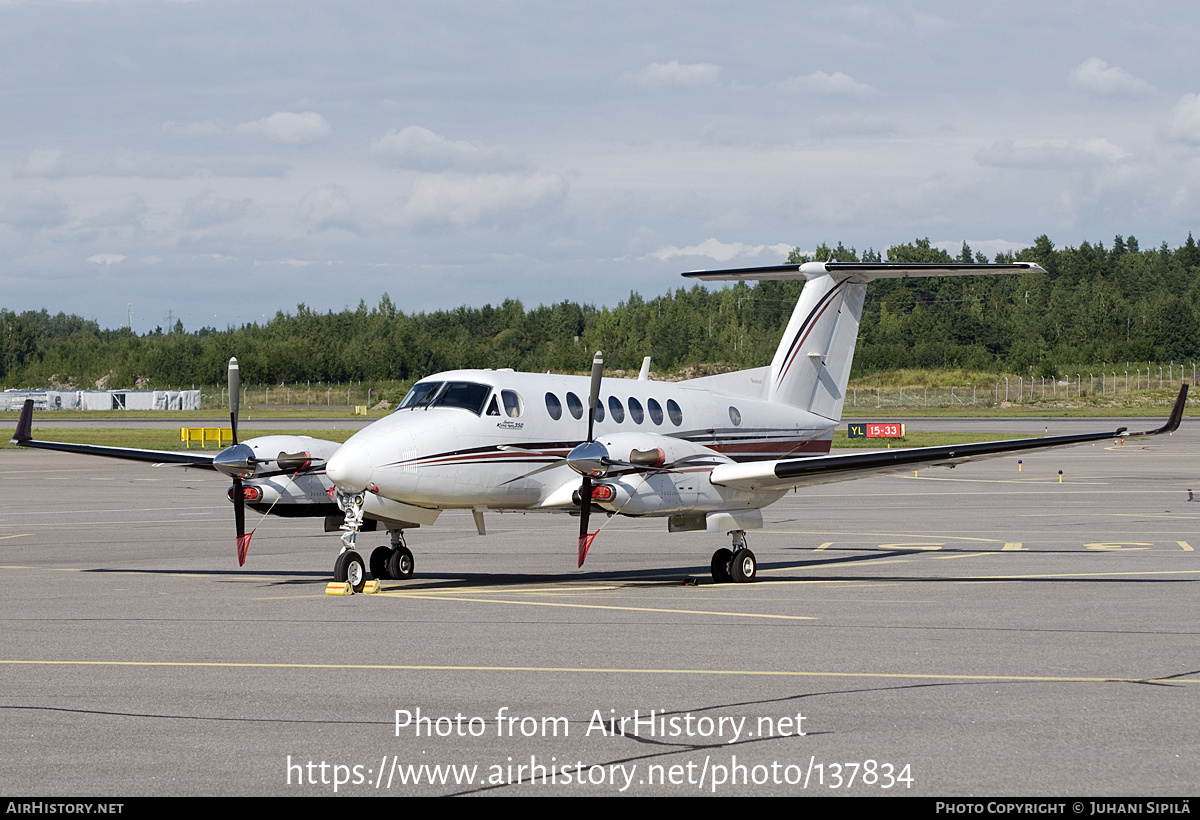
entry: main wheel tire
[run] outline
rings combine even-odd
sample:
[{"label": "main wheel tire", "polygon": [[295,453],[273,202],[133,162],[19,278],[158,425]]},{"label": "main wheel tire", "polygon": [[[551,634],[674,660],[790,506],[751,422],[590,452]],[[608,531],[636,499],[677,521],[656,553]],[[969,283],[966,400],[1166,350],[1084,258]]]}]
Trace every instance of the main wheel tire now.
[{"label": "main wheel tire", "polygon": [[400,546],[390,552],[387,563],[387,570],[391,578],[395,580],[406,580],[412,577],[415,565],[413,555],[407,547]]},{"label": "main wheel tire", "polygon": [[733,556],[732,551],[726,548],[721,548],[714,552],[710,565],[712,577],[715,583],[729,583],[732,579],[730,572],[730,562]]},{"label": "main wheel tire", "polygon": [[354,551],[350,550],[340,554],[335,562],[334,573],[334,579],[338,582],[349,582],[355,593],[361,592],[365,586],[366,578],[366,569],[360,556]]},{"label": "main wheel tire", "polygon": [[747,548],[742,548],[733,554],[730,566],[730,573],[734,582],[742,583],[751,582],[756,578],[757,570],[756,556]]},{"label": "main wheel tire", "polygon": [[387,566],[389,558],[392,552],[392,548],[385,546],[380,546],[375,549],[371,555],[369,564],[372,577],[377,580],[387,580],[391,578]]}]

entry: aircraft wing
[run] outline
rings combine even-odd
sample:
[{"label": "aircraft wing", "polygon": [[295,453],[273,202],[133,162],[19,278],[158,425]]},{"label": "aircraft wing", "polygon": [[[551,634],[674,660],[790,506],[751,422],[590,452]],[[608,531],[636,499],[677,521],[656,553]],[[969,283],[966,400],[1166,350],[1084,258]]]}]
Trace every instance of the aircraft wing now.
[{"label": "aircraft wing", "polygon": [[1114,431],[945,446],[890,450],[858,454],[843,454],[795,459],[722,465],[714,468],[709,479],[713,484],[751,490],[792,488],[851,480],[872,475],[893,474],[924,466],[952,466],[972,460],[1017,452],[1074,445],[1122,437],[1149,436],[1172,432],[1178,428],[1186,402],[1188,384],[1183,384],[1167,423],[1157,429],[1131,433],[1124,427]]},{"label": "aircraft wing", "polygon": [[33,400],[26,400],[19,419],[11,443],[18,446],[117,458],[162,464],[175,464],[210,469],[215,469],[213,463],[214,456],[209,454],[76,444],[34,440],[32,436],[32,422]]}]

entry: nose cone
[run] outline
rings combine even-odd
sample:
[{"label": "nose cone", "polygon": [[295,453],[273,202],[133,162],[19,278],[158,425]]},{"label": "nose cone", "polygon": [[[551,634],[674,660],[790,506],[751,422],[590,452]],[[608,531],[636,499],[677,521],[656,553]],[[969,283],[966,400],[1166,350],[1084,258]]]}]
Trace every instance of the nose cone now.
[{"label": "nose cone", "polygon": [[360,444],[351,440],[341,446],[329,459],[326,466],[326,475],[342,492],[355,493],[365,490],[371,484],[372,466],[369,452]]},{"label": "nose cone", "polygon": [[231,477],[247,478],[254,473],[255,457],[253,449],[247,444],[239,443],[223,450],[214,457],[213,464],[215,469]]}]

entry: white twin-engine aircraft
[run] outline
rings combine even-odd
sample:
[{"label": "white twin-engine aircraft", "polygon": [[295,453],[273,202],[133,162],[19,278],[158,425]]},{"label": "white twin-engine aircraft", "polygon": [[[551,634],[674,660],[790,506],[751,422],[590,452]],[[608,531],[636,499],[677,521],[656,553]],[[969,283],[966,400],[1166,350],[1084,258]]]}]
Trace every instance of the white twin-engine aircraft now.
[{"label": "white twin-engine aircraft", "polygon": [[761,510],[795,488],[1019,451],[1076,444],[1129,435],[1156,435],[1177,429],[1187,395],[1184,385],[1165,426],[1142,433],[1110,432],[830,456],[832,434],[841,416],[868,281],[880,278],[1044,272],[1036,263],[925,265],[810,262],[806,264],[688,273],[683,276],[708,280],[806,279],[806,283],[770,366],[673,383],[648,380],[646,364],[637,380],[602,378],[602,354],[596,353],[590,377],[523,373],[506,370],[461,370],[435,374],[416,383],[395,412],[358,432],[343,444],[288,434],[237,441],[239,378],[236,359],[230,361],[231,419],[235,444],[215,455],[40,442],[31,437],[32,401],[25,406],[12,442],[23,446],[216,469],[231,477],[239,560],[244,563],[251,534],[245,528],[245,507],[279,516],[325,516],[327,530],[343,531],[334,577],[361,591],[367,572],[356,546],[361,533],[385,527],[391,542],[372,551],[368,565],[375,578],[400,580],[412,577],[414,562],[403,531],[433,524],[444,509],[471,509],[480,535],[484,534],[484,510],[569,512],[580,516],[577,562],[581,567],[596,532],[589,531],[590,514],[665,517],[670,531],[704,531],[731,535],[732,544],[713,553],[710,569],[714,582],[750,582],[757,574],[756,558],[746,544],[746,531],[764,526]]}]

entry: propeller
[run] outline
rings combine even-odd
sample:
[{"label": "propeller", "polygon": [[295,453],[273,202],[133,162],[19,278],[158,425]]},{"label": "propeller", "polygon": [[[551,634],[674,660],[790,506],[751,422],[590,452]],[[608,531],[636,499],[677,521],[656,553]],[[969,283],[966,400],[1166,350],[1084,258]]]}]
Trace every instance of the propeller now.
[{"label": "propeller", "polygon": [[582,486],[580,492],[580,532],[578,542],[578,567],[582,567],[591,544],[597,533],[588,533],[588,525],[591,506],[592,474],[606,472],[607,449],[593,439],[596,406],[598,402],[603,370],[603,359],[601,351],[597,351],[592,364],[591,379],[588,406],[588,429],[586,442],[573,449],[567,457],[568,463],[571,467],[582,474]]},{"label": "propeller", "polygon": [[[228,461],[235,467],[244,465],[252,470],[253,451],[238,442],[238,421],[240,398],[240,371],[236,358],[231,357],[228,370],[228,382],[233,446],[221,454],[232,456]],[[245,504],[241,470],[231,473],[233,481],[233,498],[237,539],[237,553],[240,566],[244,565],[251,536],[245,533]]]}]

